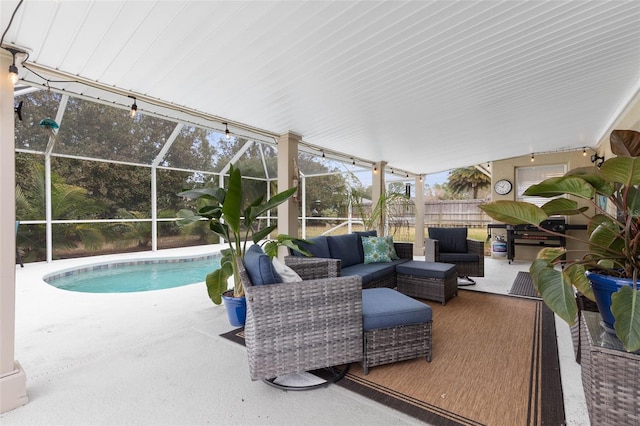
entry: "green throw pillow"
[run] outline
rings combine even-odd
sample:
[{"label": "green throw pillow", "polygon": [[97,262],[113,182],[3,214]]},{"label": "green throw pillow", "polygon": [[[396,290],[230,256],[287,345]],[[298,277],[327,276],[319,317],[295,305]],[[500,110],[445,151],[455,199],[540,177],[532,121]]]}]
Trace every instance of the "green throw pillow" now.
[{"label": "green throw pillow", "polygon": [[362,237],[362,242],[364,254],[364,264],[374,263],[389,262],[391,261],[389,246],[386,237]]},{"label": "green throw pillow", "polygon": [[386,237],[389,248],[389,256],[391,260],[398,260],[399,256],[397,255],[393,241],[393,237],[392,236],[388,236]]}]

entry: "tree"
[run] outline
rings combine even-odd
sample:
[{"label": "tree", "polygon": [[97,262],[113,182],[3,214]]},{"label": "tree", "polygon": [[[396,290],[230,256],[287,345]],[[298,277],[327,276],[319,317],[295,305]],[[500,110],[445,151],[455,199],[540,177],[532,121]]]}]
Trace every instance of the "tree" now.
[{"label": "tree", "polygon": [[[59,176],[52,174],[51,197],[53,219],[94,219],[107,208],[103,204],[87,197],[87,192],[82,188],[66,184]],[[52,240],[54,248],[61,249],[74,248],[78,242],[82,242],[85,247],[92,249],[98,248],[106,241],[112,238],[109,226],[103,226],[86,224],[57,224],[52,227]],[[16,187],[16,218],[20,220],[42,220],[45,216],[45,189],[44,168],[38,165],[34,174],[34,180],[24,189],[19,183]],[[20,229],[18,245],[25,252],[24,260],[40,260],[45,258],[46,247],[45,225],[31,225]]]},{"label": "tree", "polygon": [[456,194],[462,195],[471,192],[472,194],[472,199],[477,199],[479,190],[490,186],[491,181],[490,177],[474,167],[469,167],[463,168],[454,169],[449,176],[447,186]]}]

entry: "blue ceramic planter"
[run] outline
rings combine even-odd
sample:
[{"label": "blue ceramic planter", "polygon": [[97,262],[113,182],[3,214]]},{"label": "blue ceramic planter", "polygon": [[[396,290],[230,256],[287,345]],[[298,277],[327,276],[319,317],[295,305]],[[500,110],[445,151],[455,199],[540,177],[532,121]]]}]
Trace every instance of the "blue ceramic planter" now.
[{"label": "blue ceramic planter", "polygon": [[587,272],[587,277],[591,283],[596,300],[605,328],[610,333],[615,334],[614,323],[615,323],[615,319],[610,309],[612,300],[611,298],[612,294],[616,292],[623,286],[633,286],[633,280],[628,278],[622,278],[599,274],[591,272]]},{"label": "blue ceramic planter", "polygon": [[226,296],[223,293],[222,297],[224,304],[226,308],[229,321],[232,326],[240,327],[244,327],[246,318],[246,298],[244,297],[238,298]]}]

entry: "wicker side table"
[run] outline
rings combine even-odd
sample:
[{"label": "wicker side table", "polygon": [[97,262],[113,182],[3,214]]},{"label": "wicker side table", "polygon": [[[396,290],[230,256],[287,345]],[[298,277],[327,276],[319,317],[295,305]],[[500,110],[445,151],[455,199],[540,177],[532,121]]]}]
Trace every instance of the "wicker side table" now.
[{"label": "wicker side table", "polygon": [[640,425],[640,355],[626,352],[619,340],[607,333],[600,324],[601,318],[598,313],[583,311],[580,324],[581,342],[580,348],[581,352],[582,379],[591,425]]}]

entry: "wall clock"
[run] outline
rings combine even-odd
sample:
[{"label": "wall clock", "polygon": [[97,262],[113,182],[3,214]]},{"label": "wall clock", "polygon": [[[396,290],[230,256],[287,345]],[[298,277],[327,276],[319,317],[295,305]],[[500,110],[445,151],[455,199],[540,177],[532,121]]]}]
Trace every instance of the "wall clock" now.
[{"label": "wall clock", "polygon": [[497,194],[501,195],[505,195],[512,191],[512,184],[509,180],[505,179],[501,179],[494,184],[494,189]]}]

